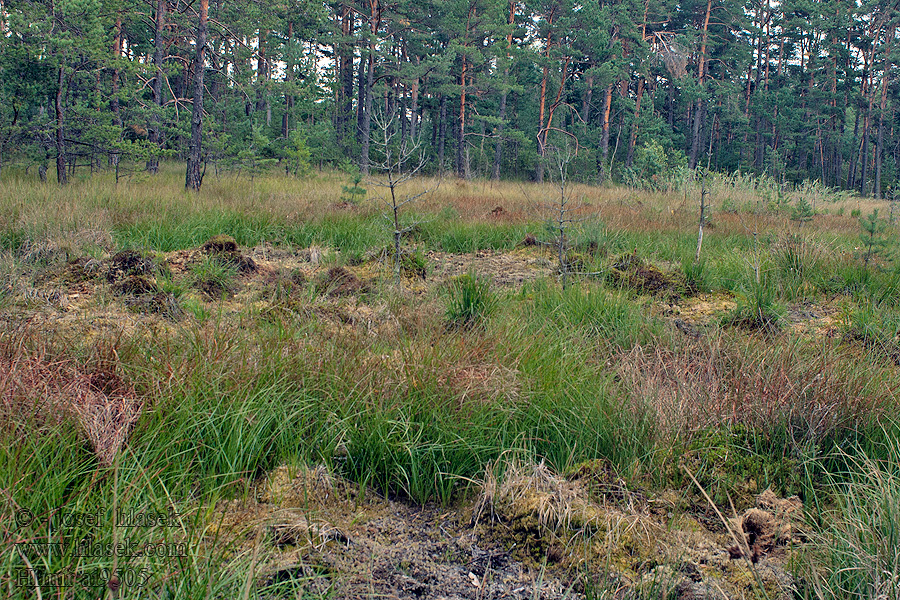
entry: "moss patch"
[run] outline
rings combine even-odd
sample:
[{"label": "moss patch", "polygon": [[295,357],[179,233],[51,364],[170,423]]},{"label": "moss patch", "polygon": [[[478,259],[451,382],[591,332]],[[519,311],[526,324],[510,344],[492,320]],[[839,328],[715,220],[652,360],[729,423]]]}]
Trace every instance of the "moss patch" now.
[{"label": "moss patch", "polygon": [[631,289],[640,293],[647,293],[668,298],[676,298],[695,294],[698,290],[688,282],[683,273],[679,272],[665,272],[658,267],[642,258],[636,252],[618,256],[612,260],[606,275],[607,281],[614,285]]}]

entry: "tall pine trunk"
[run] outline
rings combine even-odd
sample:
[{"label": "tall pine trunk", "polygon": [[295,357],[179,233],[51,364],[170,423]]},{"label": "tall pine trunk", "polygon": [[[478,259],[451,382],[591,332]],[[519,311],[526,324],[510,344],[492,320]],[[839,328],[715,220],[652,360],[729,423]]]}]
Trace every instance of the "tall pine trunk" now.
[{"label": "tall pine trunk", "polygon": [[[587,88],[582,99],[582,103],[581,118],[584,124],[585,129],[587,129],[590,119],[590,113],[591,101],[593,90],[593,82],[594,78],[592,74],[586,77],[586,82]],[[590,67],[593,68],[593,63]]]},{"label": "tall pine trunk", "polygon": [[608,170],[609,139],[610,133],[610,119],[612,95],[614,84],[610,84],[605,91],[601,125],[600,161],[599,168],[599,180],[601,184],[609,177]]},{"label": "tall pine trunk", "polygon": [[208,25],[208,12],[209,0],[200,0],[200,4],[196,42],[196,53],[194,62],[193,95],[193,102],[191,124],[191,137],[186,174],[186,188],[198,192],[201,188],[203,175],[200,165],[203,161],[202,150],[202,136],[205,64],[207,47]]},{"label": "tall pine trunk", "polygon": [[[281,127],[282,137],[286,142],[290,135],[290,117],[293,110],[295,98],[290,92],[285,94],[285,110],[282,116],[282,123]],[[293,58],[289,52],[285,59],[285,83],[291,83],[294,78],[294,69]],[[293,22],[288,22],[287,44],[291,44],[293,39],[294,26]],[[351,86],[352,84],[352,71],[351,73]]]},{"label": "tall pine trunk", "polygon": [[862,137],[861,142],[859,167],[860,171],[859,192],[861,196],[866,196],[866,184],[868,173],[868,157],[870,130],[872,103],[871,97],[867,103],[864,120]]},{"label": "tall pine trunk", "polygon": [[703,97],[706,72],[706,58],[708,35],[708,30],[711,10],[712,0],[708,0],[704,20],[698,67],[698,80],[700,97],[696,99],[696,107],[694,113],[694,121],[692,127],[692,141],[690,155],[690,168],[694,169],[697,165],[701,143],[702,129],[702,123],[705,118],[705,100]]},{"label": "tall pine trunk", "polygon": [[[856,175],[857,159],[858,153],[851,153],[846,184],[846,189],[854,189],[856,185]],[[853,141],[851,147],[854,149],[858,148],[859,125],[860,119],[859,110],[857,110],[854,125]]]},{"label": "tall pine trunk", "polygon": [[378,0],[369,0],[370,10],[370,35],[367,54],[365,83],[360,90],[360,102],[363,106],[360,112],[360,141],[361,145],[360,162],[360,170],[363,175],[368,175],[370,170],[370,149],[371,123],[373,104],[373,93],[376,46],[375,42],[380,24],[380,9]]},{"label": "tall pine trunk", "polygon": [[410,112],[409,135],[414,144],[416,143],[418,134],[419,93],[420,81],[418,74],[418,69],[420,60],[419,56],[415,56],[415,61],[417,74],[413,81],[412,86],[410,100]]},{"label": "tall pine trunk", "polygon": [[[869,61],[868,77],[864,77],[864,82],[862,88],[862,96],[866,106],[866,111],[863,120],[863,127],[860,144],[858,166],[860,175],[858,188],[861,195],[865,196],[868,162],[868,152],[871,112],[873,100],[871,96],[871,85],[874,75],[874,61]],[[873,43],[872,54],[874,60],[874,45]]]},{"label": "tall pine trunk", "polygon": [[265,112],[267,126],[271,125],[271,107],[267,96],[268,92],[266,88],[270,76],[269,61],[267,54],[267,50],[269,30],[260,28],[258,36],[258,47],[256,105],[256,110],[260,112]]},{"label": "tall pine trunk", "polygon": [[55,137],[57,156],[56,155],[57,176],[58,182],[64,186],[68,181],[66,167],[67,161],[64,130],[65,124],[65,108],[64,103],[65,89],[67,86],[67,80],[65,76],[65,65],[60,65],[58,69],[57,78],[57,88],[54,105],[55,109],[56,126]]},{"label": "tall pine trunk", "polygon": [[[120,71],[117,65],[112,71],[110,108],[113,114],[113,124],[117,130],[117,135],[121,137],[122,127],[122,121],[120,109],[119,95],[120,83]],[[121,15],[117,15],[114,28],[113,51],[113,56],[116,61],[121,57],[122,45],[122,22]],[[113,167],[117,167],[120,159],[118,149],[109,155],[109,165]]]},{"label": "tall pine trunk", "polygon": [[336,139],[339,145],[346,149],[352,110],[353,86],[353,47],[350,43],[350,37],[352,29],[352,13],[349,4],[342,4],[337,18],[341,33],[341,39],[335,43],[334,51],[337,58],[336,62],[337,74],[336,72],[337,93],[333,121]]},{"label": "tall pine trunk", "polygon": [[879,119],[876,139],[875,158],[875,180],[874,195],[876,199],[882,199],[882,167],[884,144],[884,117],[887,106],[887,94],[890,78],[890,73],[892,66],[892,62],[890,58],[891,44],[895,34],[895,28],[891,26],[887,39],[885,53],[887,56],[883,73],[881,96],[879,108]]},{"label": "tall pine trunk", "polygon": [[540,92],[539,107],[539,122],[537,139],[538,161],[536,167],[535,181],[542,184],[544,175],[544,145],[545,141],[544,128],[544,123],[546,104],[546,90],[549,71],[549,44],[550,36],[548,33],[547,48],[547,58],[548,62],[544,67]]},{"label": "tall pine trunk", "polygon": [[[502,138],[506,113],[508,90],[505,89],[501,96],[498,115],[500,122],[497,127],[494,151],[494,156],[492,174],[492,180],[497,181],[500,179],[501,166],[502,160],[503,142]],[[508,68],[504,74],[508,77]]]},{"label": "tall pine trunk", "polygon": [[548,17],[548,31],[545,43],[545,63],[543,68],[540,92],[539,105],[539,118],[537,139],[538,159],[536,170],[535,180],[539,183],[543,183],[544,169],[544,154],[546,139],[546,134],[544,122],[546,107],[546,96],[549,73],[549,63],[550,53],[552,46],[552,28],[555,15],[555,7],[551,11]]},{"label": "tall pine trunk", "polygon": [[460,83],[460,89],[461,93],[458,125],[455,166],[458,177],[468,179],[467,161],[465,155],[465,133],[466,129],[465,124],[466,108],[467,62],[465,54],[462,59],[462,63]]},{"label": "tall pine trunk", "polygon": [[[350,125],[352,117],[353,107],[353,89],[354,85],[353,68],[353,64],[355,52],[355,46],[348,41],[345,47],[345,56],[343,57],[346,63],[343,73],[343,80],[341,84],[343,89],[343,105],[341,109],[343,122],[344,134],[346,137],[350,137]],[[345,34],[348,40],[353,33],[354,25],[353,14],[348,5],[346,8],[346,15],[342,24],[342,30]]]},{"label": "tall pine trunk", "polygon": [[[153,102],[156,105],[148,137],[149,142],[156,148],[161,148],[163,143],[161,131],[162,92],[163,64],[165,57],[165,48],[164,35],[166,24],[166,13],[167,7],[166,0],[158,0],[157,4],[155,24],[155,31],[153,63],[155,68],[155,74],[152,85]],[[152,173],[158,173],[158,156],[151,156],[146,165],[147,170]]]},{"label": "tall pine trunk", "polygon": [[[500,177],[503,147],[503,139],[502,139],[506,115],[507,100],[509,92],[509,63],[504,68],[503,82],[504,86],[500,101],[498,114],[499,122],[495,132],[496,138],[495,137],[494,157],[492,173],[492,180],[497,181]],[[506,39],[507,45],[506,60],[510,61],[509,50],[512,46],[513,28],[515,21],[516,0],[512,0],[509,4],[510,11],[508,25],[510,29]]]},{"label": "tall pine trunk", "polygon": [[440,172],[443,172],[444,168],[446,142],[447,118],[447,96],[442,94],[440,99],[438,145],[437,143],[438,166]]},{"label": "tall pine trunk", "polygon": [[366,46],[366,54],[364,54],[361,45],[357,81],[357,96],[356,127],[356,141],[361,144],[362,138],[362,131],[363,115],[365,107],[365,98],[366,80],[368,65],[368,50]]},{"label": "tall pine trunk", "polygon": [[360,170],[363,175],[368,175],[370,167],[370,159],[369,155],[370,147],[371,125],[371,116],[373,104],[374,67],[375,53],[375,46],[373,42],[370,42],[367,54],[367,60],[366,77],[364,89],[364,99],[360,122],[361,151],[360,158]]},{"label": "tall pine trunk", "polygon": [[641,104],[644,88],[644,80],[641,76],[638,81],[636,102],[635,107],[631,131],[627,152],[625,167],[631,167],[633,160],[634,152],[639,126],[639,121],[641,108]]}]

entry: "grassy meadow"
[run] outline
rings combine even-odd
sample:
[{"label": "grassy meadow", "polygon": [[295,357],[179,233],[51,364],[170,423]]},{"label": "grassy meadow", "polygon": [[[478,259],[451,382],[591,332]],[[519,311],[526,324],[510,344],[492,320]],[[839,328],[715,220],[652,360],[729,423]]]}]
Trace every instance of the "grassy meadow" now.
[{"label": "grassy meadow", "polygon": [[[168,164],[158,176],[139,175],[118,184],[102,173],[62,188],[7,168],[0,183],[0,593],[8,598],[315,598],[330,597],[713,598],[900,598],[900,369],[900,267],[894,211],[889,204],[808,186],[789,191],[749,178],[716,176],[707,182],[709,206],[700,257],[696,258],[701,184],[695,181],[660,190],[572,185],[562,268],[558,242],[558,185],[504,182],[414,179],[400,193],[430,192],[402,208],[402,253],[397,257],[382,188],[363,182],[365,196],[349,194],[350,176],[320,171],[307,177],[207,175],[201,194],[185,193],[182,168]],[[360,540],[396,515],[434,514],[436,556],[400,559]],[[484,568],[474,566],[480,547],[492,553]],[[122,526],[133,515],[166,516]],[[459,575],[466,588],[439,586]],[[860,222],[878,209],[868,233]],[[515,566],[519,584],[503,580]]]}]

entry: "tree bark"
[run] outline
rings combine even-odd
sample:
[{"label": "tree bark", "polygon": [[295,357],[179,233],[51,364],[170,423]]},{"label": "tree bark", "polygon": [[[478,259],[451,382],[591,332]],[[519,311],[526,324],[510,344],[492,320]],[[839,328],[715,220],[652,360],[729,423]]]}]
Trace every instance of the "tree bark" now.
[{"label": "tree bark", "polygon": [[444,169],[445,151],[446,144],[447,96],[442,94],[440,99],[439,122],[438,144],[437,148],[438,160],[438,168],[441,173]]},{"label": "tree bark", "polygon": [[205,64],[207,47],[208,25],[208,12],[209,0],[200,0],[200,4],[196,42],[196,53],[194,63],[193,102],[191,124],[191,139],[186,174],[186,188],[195,191],[199,191],[202,184],[201,164],[203,160],[202,151],[202,136]]},{"label": "tree bark", "polygon": [[366,81],[368,65],[368,47],[366,46],[365,55],[360,45],[360,56],[357,79],[357,98],[356,123],[356,141],[361,144],[362,138],[362,129],[363,115],[365,107],[365,97]]},{"label": "tree bark", "polygon": [[460,98],[460,108],[458,126],[458,138],[456,148],[456,160],[455,164],[458,177],[468,179],[468,175],[466,167],[467,162],[464,157],[465,143],[465,120],[467,73],[467,61],[464,54],[462,61],[460,84],[461,97]]},{"label": "tree bark", "polygon": [[412,85],[410,101],[410,112],[409,135],[414,144],[416,142],[418,133],[419,93],[420,83],[420,79],[418,75],[418,69],[420,60],[419,56],[415,56],[415,61],[417,69],[416,76],[413,81]]},{"label": "tree bark", "polygon": [[349,42],[354,30],[354,21],[353,14],[349,6],[345,6],[345,15],[342,22],[342,31],[348,41],[345,45],[345,54],[343,58],[345,62],[342,85],[343,93],[343,106],[341,110],[345,137],[349,137],[349,132],[353,109],[353,65],[355,50],[353,45]]},{"label": "tree bark", "polygon": [[[117,129],[117,133],[121,138],[122,122],[119,99],[120,77],[120,71],[117,65],[112,71],[110,108],[113,114],[113,124]],[[121,13],[116,18],[114,29],[113,50],[113,56],[114,60],[120,59],[122,48],[122,24]],[[109,165],[116,168],[119,163],[120,157],[117,150],[109,155]]]},{"label": "tree bark", "polygon": [[891,43],[895,34],[895,28],[891,27],[887,39],[885,53],[887,57],[883,73],[881,96],[879,110],[879,117],[876,141],[875,156],[875,180],[874,195],[876,199],[882,199],[882,168],[884,140],[884,117],[887,106],[887,92],[889,84],[892,65],[890,57]]},{"label": "tree bark", "polygon": [[337,95],[333,120],[336,138],[339,145],[346,147],[352,110],[353,86],[353,47],[350,42],[350,37],[352,30],[352,12],[350,6],[345,3],[340,6],[340,11],[337,16],[338,24],[341,31],[341,39],[335,43],[334,51],[337,58],[336,65]]},{"label": "tree bark", "polygon": [[374,71],[375,63],[375,40],[380,24],[380,8],[377,0],[370,0],[370,38],[368,44],[368,52],[365,83],[363,91],[363,108],[361,112],[360,127],[361,148],[360,163],[360,170],[363,175],[368,175],[370,170],[370,160],[369,153],[370,149],[371,121],[373,102]]},{"label": "tree bark", "polygon": [[593,82],[594,78],[592,74],[586,77],[586,82],[587,88],[582,99],[582,111],[581,118],[583,122],[586,129],[590,121],[590,115],[591,101],[593,89]]},{"label": "tree bark", "polygon": [[266,115],[266,122],[267,126],[271,125],[271,109],[268,103],[266,86],[269,79],[269,66],[267,54],[267,47],[269,30],[260,28],[258,35],[257,79],[256,102],[256,110],[260,112],[265,111]]},{"label": "tree bark", "polygon": [[599,180],[601,184],[608,178],[608,156],[609,146],[610,124],[611,103],[614,84],[610,84],[605,91],[601,127],[602,131],[600,148],[601,152],[601,162],[599,166]]},{"label": "tree bark", "polygon": [[631,167],[633,160],[634,152],[639,126],[639,120],[641,107],[641,103],[644,89],[644,80],[642,76],[638,81],[636,102],[629,142],[628,146],[625,167]]},{"label": "tree bark", "polygon": [[870,99],[867,104],[866,113],[864,119],[863,132],[861,142],[859,167],[860,169],[859,194],[866,197],[866,182],[868,174],[868,153],[870,130],[872,100]]},{"label": "tree bark", "polygon": [[360,171],[364,175],[369,175],[370,163],[369,155],[370,147],[371,125],[371,114],[373,106],[374,64],[375,49],[374,44],[370,42],[367,54],[366,81],[364,88],[364,96],[363,109],[361,113],[360,131],[361,139]]},{"label": "tree bark", "polygon": [[66,151],[64,130],[65,122],[65,116],[64,97],[66,84],[65,69],[64,65],[60,65],[58,69],[57,82],[57,88],[54,105],[55,107],[56,127],[55,136],[57,155],[56,159],[57,173],[57,177],[59,184],[64,185],[68,183],[66,167]]},{"label": "tree bark", "polygon": [[699,96],[696,101],[696,107],[694,113],[694,121],[692,129],[692,140],[690,156],[690,169],[696,168],[701,144],[701,138],[702,130],[701,123],[705,116],[705,102],[703,96],[704,91],[707,44],[708,40],[708,32],[711,10],[712,0],[708,0],[704,19],[699,57],[698,72]]},{"label": "tree bark", "polygon": [[[153,102],[156,106],[149,132],[148,139],[151,144],[158,148],[162,147],[163,141],[161,131],[162,92],[163,64],[165,57],[165,47],[164,36],[166,24],[166,15],[167,5],[166,0],[158,0],[157,4],[155,24],[155,31],[153,63],[155,67],[155,74],[152,85]],[[159,164],[158,157],[152,155],[145,166],[150,173],[157,173]]]},{"label": "tree bark", "polygon": [[503,123],[506,117],[506,111],[508,90],[504,90],[501,96],[498,115],[500,122],[497,128],[494,152],[494,157],[492,173],[492,180],[497,181],[500,179],[501,165],[502,161],[503,143],[502,137],[504,128]]},{"label": "tree bark", "polygon": [[[848,174],[846,182],[846,189],[854,189],[856,185],[856,175],[857,159],[858,153],[851,153],[850,158],[850,162],[848,168]],[[857,109],[855,118],[852,148],[855,149],[859,146],[858,142],[860,117],[858,109]]]},{"label": "tree bark", "polygon": [[[495,132],[494,159],[492,173],[492,180],[496,181],[499,180],[502,160],[503,144],[502,138],[506,113],[507,101],[509,90],[509,64],[506,64],[504,69],[503,84],[503,89],[500,100],[498,116],[500,121]],[[507,44],[506,60],[510,61],[509,50],[512,46],[513,28],[515,21],[515,17],[516,1],[510,1],[509,6],[510,11],[508,22],[509,29],[506,40]]]},{"label": "tree bark", "polygon": [[[290,116],[294,106],[294,95],[288,91],[285,95],[285,111],[282,116],[282,123],[281,130],[283,139],[288,140],[290,133]],[[285,60],[285,83],[291,83],[294,78],[294,69],[293,59],[288,52],[288,56]],[[294,27],[293,22],[288,22],[287,44],[291,44],[293,39]],[[352,85],[352,68],[351,70],[351,87]]]},{"label": "tree bark", "polygon": [[544,154],[544,142],[546,138],[544,128],[544,122],[546,107],[546,95],[549,72],[549,61],[552,37],[552,28],[555,11],[551,10],[548,20],[549,27],[545,44],[545,63],[543,68],[539,101],[539,118],[537,139],[538,161],[535,179],[537,183],[543,183],[544,164],[543,160]]}]

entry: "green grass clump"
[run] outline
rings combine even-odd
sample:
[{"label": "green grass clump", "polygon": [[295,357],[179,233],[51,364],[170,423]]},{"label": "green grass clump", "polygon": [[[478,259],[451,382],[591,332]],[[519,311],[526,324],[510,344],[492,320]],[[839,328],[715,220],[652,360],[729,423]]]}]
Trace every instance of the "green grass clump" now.
[{"label": "green grass clump", "polygon": [[497,299],[491,288],[490,280],[472,273],[459,276],[448,284],[446,303],[446,318],[450,326],[468,328],[484,324],[489,316],[494,312],[497,306]]},{"label": "green grass clump", "polygon": [[598,286],[589,285],[568,287],[564,290],[544,282],[538,282],[534,285],[533,300],[525,306],[525,313],[531,326],[540,329],[549,325],[563,332],[563,337],[568,339],[574,333],[596,341],[610,349],[629,349],[635,345],[648,342],[661,333],[661,325],[655,320],[645,318],[640,309],[628,295],[621,291],[611,291]]},{"label": "green grass clump", "polygon": [[851,343],[857,343],[867,350],[873,351],[877,355],[900,365],[900,346],[898,346],[898,334],[900,334],[900,317],[889,307],[870,302],[863,304],[852,310],[845,320],[844,340]]},{"label": "green grass clump", "polygon": [[334,248],[342,252],[360,255],[384,244],[389,237],[383,224],[371,216],[345,215],[327,215],[305,221],[295,225],[287,226],[283,238],[284,242],[301,248],[317,245]]},{"label": "green grass clump", "polygon": [[709,269],[706,259],[697,260],[693,257],[687,257],[681,261],[681,269],[687,289],[699,292],[706,292],[710,290],[709,279]]},{"label": "green grass clump", "polygon": [[278,240],[282,238],[282,228],[271,218],[265,215],[250,215],[232,211],[205,211],[193,213],[173,207],[170,213],[156,219],[139,220],[133,223],[124,224],[114,230],[113,236],[118,246],[139,247],[165,252],[196,247],[217,235],[226,235],[235,239],[240,245],[253,247],[264,240]]},{"label": "green grass clump", "polygon": [[778,290],[781,297],[790,300],[808,296],[812,290],[814,278],[821,272],[827,271],[826,263],[829,255],[835,250],[830,244],[826,244],[810,237],[797,234],[787,234],[776,239],[771,246],[771,250],[774,267],[773,278],[777,279]]},{"label": "green grass clump", "polygon": [[194,287],[201,290],[213,299],[220,299],[233,291],[238,275],[238,269],[233,265],[214,256],[204,257],[201,263],[191,266],[191,276]]},{"label": "green grass clump", "polygon": [[770,272],[758,270],[756,277],[750,276],[742,288],[737,294],[737,306],[724,317],[722,325],[737,327],[753,331],[761,331],[767,333],[777,333],[782,327],[784,323],[784,309],[777,300],[776,286]]},{"label": "green grass clump", "polygon": [[803,553],[798,570],[806,596],[823,600],[884,598],[897,599],[900,576],[900,444],[897,440],[896,426],[889,426],[882,437],[883,445],[874,452],[861,451],[854,456],[844,454],[842,458],[847,468],[842,473],[823,469],[827,483],[817,501],[820,511],[816,516],[823,527],[813,534],[813,549]]},{"label": "green grass clump", "polygon": [[422,225],[421,237],[427,246],[443,251],[453,253],[466,253],[481,250],[509,250],[515,248],[525,237],[527,233],[534,233],[538,228],[524,225],[501,225],[486,223],[472,223],[457,221],[440,221],[436,220]]}]

